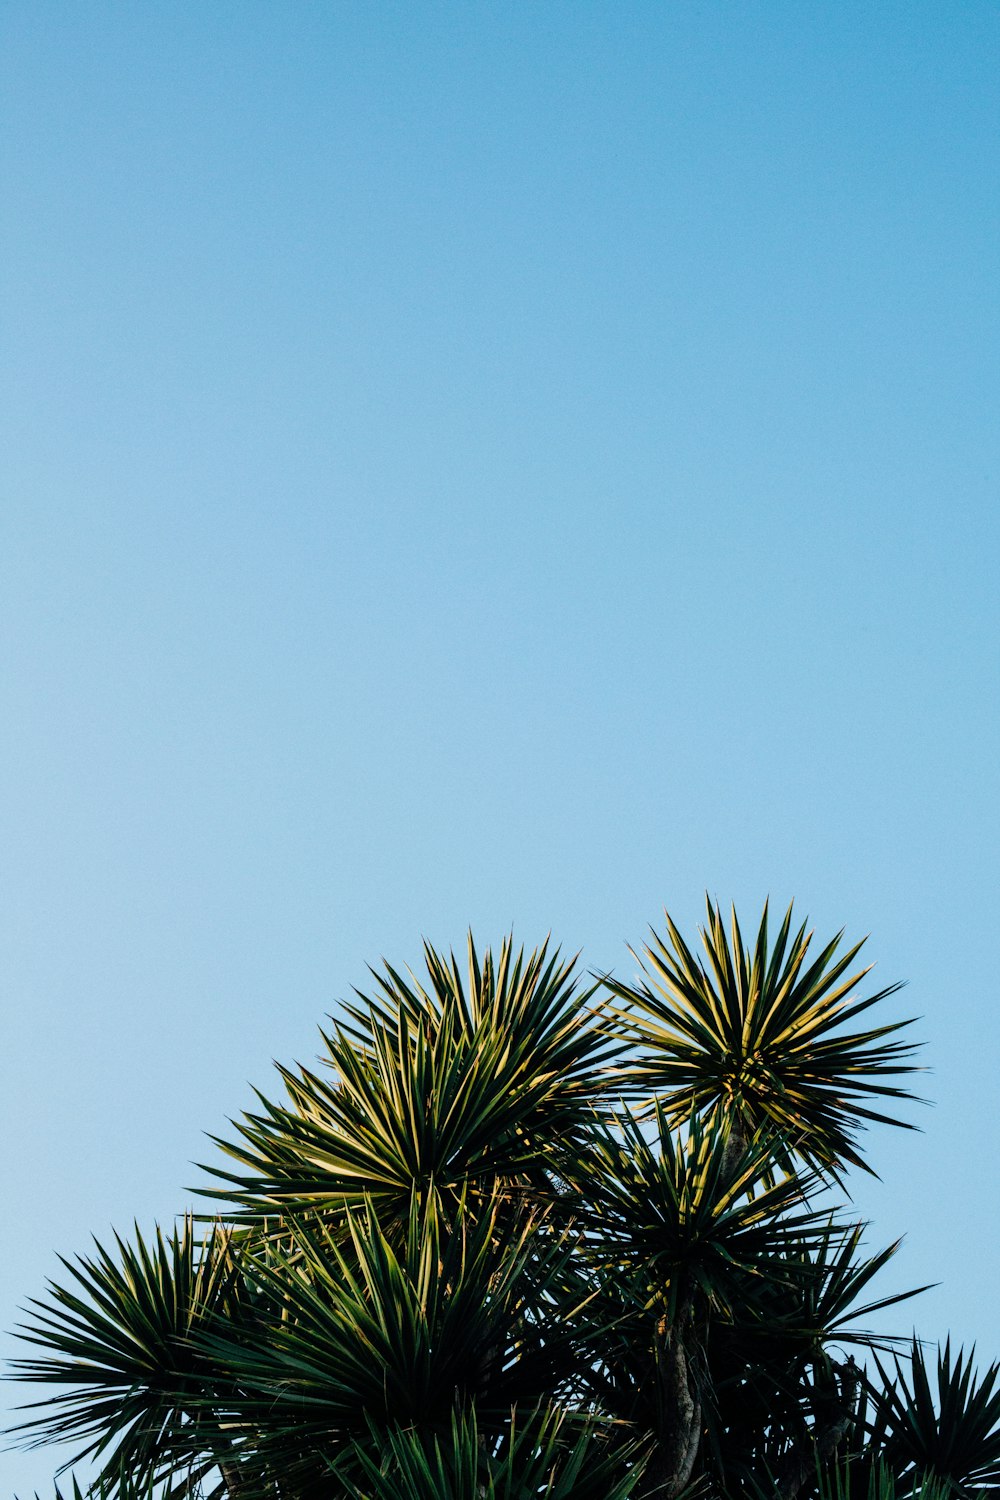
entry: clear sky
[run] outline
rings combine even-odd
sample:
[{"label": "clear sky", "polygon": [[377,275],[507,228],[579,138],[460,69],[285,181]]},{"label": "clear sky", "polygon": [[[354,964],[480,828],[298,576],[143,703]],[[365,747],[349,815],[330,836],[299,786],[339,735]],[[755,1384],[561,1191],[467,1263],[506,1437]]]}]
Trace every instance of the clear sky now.
[{"label": "clear sky", "polygon": [[[416,963],[422,933],[440,944],[553,934],[592,968],[634,972],[626,949],[667,906],[692,931],[706,888],[753,920],[766,894],[869,943],[880,981],[910,980],[893,1013],[919,1014],[929,1067],[921,1134],[877,1132],[869,1147],[885,1181],[858,1188],[876,1243],[909,1236],[883,1287],[943,1282],[898,1319],[1000,1355],[996,1286],[998,1118],[997,906],[1000,11],[991,3],[343,3],[171,0],[155,5],[5,0],[0,51],[2,338],[0,408],[0,1049],[4,1208],[0,1224],[0,1326],[91,1233],[166,1220],[189,1203],[206,1143],[283,1061],[313,1056],[316,1025],[381,956]],[[0,1457],[0,1489],[45,1492],[56,1459],[48,1453]]]}]

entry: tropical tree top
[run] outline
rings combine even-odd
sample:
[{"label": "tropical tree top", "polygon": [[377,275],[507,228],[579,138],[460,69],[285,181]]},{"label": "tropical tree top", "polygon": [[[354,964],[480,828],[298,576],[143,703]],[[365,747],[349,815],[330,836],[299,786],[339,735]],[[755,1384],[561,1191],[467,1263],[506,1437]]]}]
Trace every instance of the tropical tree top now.
[{"label": "tropical tree top", "polygon": [[[387,965],[324,1032],[317,1068],[279,1068],[282,1096],[260,1101],[220,1144],[230,1164],[210,1169],[229,1222],[193,1221],[64,1261],[67,1278],[31,1304],[23,1335],[32,1348],[14,1373],[45,1388],[18,1427],[22,1442],[70,1441],[100,1468],[93,1496],[182,1500],[615,1500],[660,1498],[898,1500],[921,1488],[930,1500],[1000,1491],[1000,1410],[995,1367],[979,1380],[968,1356],[945,1349],[932,1382],[923,1352],[866,1325],[912,1293],[874,1288],[897,1246],[864,1253],[863,1227],[829,1205],[829,1186],[862,1161],[856,1140],[866,1125],[896,1123],[914,1050],[902,1020],[873,1018],[897,985],[865,995],[857,945],[841,953],[839,937],[815,951],[788,911],[772,941],[765,911],[751,946],[711,903],[698,959],[672,923],[644,949],[636,983],[607,978],[584,987],[559,952],[468,948],[464,964],[427,946],[423,978]],[[842,1352],[872,1350],[870,1372]]]}]

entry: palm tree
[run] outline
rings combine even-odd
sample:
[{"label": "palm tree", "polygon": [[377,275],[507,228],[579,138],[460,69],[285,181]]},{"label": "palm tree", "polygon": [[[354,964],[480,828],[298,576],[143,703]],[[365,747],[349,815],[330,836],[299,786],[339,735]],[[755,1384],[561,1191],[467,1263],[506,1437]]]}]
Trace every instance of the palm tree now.
[{"label": "palm tree", "polygon": [[[144,1237],[64,1263],[69,1279],[33,1304],[24,1335],[34,1347],[16,1373],[47,1388],[18,1428],[23,1442],[70,1441],[100,1469],[92,1495],[121,1500],[155,1492],[181,1500],[463,1500],[475,1497],[645,1497],[830,1494],[905,1494],[925,1483],[958,1496],[992,1487],[1000,1474],[1000,1399],[963,1356],[939,1362],[936,1405],[915,1345],[908,1384],[897,1345],[864,1327],[865,1318],[913,1293],[873,1296],[869,1287],[896,1247],[865,1257],[859,1227],[826,1206],[830,1187],[861,1160],[858,1132],[910,1096],[897,1080],[913,1068],[898,1020],[858,1030],[858,1019],[896,988],[860,997],[855,947],[838,957],[839,939],[808,958],[809,936],[786,916],[772,943],[765,910],[752,949],[711,904],[698,961],[672,924],[645,949],[639,981],[579,984],[573,963],[541,949],[479,954],[470,938],[465,966],[427,946],[424,979],[387,966],[323,1036],[320,1067],[279,1070],[284,1097],[260,1101],[221,1145],[230,1164],[212,1169],[227,1220]],[[944,1460],[941,1433],[960,1413],[962,1435]],[[875,1350],[869,1372],[843,1350]]]}]

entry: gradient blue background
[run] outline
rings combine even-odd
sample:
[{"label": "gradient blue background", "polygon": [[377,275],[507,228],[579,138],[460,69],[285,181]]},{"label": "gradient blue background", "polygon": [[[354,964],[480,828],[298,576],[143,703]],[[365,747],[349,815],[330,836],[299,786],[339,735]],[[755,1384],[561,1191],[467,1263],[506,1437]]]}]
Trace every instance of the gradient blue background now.
[{"label": "gradient blue background", "polygon": [[[553,934],[589,967],[634,972],[626,949],[666,905],[690,931],[706,888],[753,919],[766,894],[869,943],[880,982],[910,978],[895,1012],[920,1014],[934,1111],[911,1111],[926,1133],[876,1132],[869,1146],[885,1182],[857,1184],[875,1244],[909,1233],[884,1289],[942,1281],[895,1321],[1000,1353],[997,1299],[997,884],[998,80],[1000,13],[993,3],[558,4],[72,3],[8,0],[2,10],[2,390],[0,394],[0,930],[3,1192],[0,1324],[93,1232],[168,1219],[190,1202],[204,1139],[271,1082],[270,1059],[311,1058],[317,1023],[381,955],[416,963],[420,942]],[[0,1458],[3,1491],[49,1490],[55,1453]]]}]

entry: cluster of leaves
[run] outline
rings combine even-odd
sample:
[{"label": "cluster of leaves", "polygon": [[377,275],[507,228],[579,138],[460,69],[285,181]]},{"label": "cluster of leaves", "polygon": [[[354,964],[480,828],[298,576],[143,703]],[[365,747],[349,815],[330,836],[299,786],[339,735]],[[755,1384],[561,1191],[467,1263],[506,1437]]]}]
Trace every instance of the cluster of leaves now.
[{"label": "cluster of leaves", "polygon": [[672,924],[642,952],[637,985],[608,978],[581,989],[572,964],[541,950],[479,955],[470,939],[466,965],[426,947],[426,980],[387,967],[326,1034],[320,1067],[281,1071],[284,1095],[240,1119],[213,1174],[225,1221],[183,1223],[64,1263],[68,1278],[35,1303],[21,1335],[35,1348],[14,1373],[47,1388],[17,1429],[27,1443],[71,1442],[99,1473],[90,1495],[115,1500],[157,1495],[167,1500],[621,1500],[676,1496],[958,1500],[1000,1489],[1000,1393],[996,1366],[979,1380],[968,1357],[945,1348],[933,1370],[916,1342],[907,1356],[864,1321],[912,1292],[873,1298],[869,1286],[897,1247],[865,1256],[861,1229],[827,1204],[847,1167],[865,1169],[859,1134],[908,1093],[899,1080],[914,1068],[903,1022],[869,1025],[867,1013],[893,990],[861,996],[866,971],[836,938],[813,955],[809,933],[786,916],[772,939],[766,909],[752,945],[710,904],[699,958]]}]

